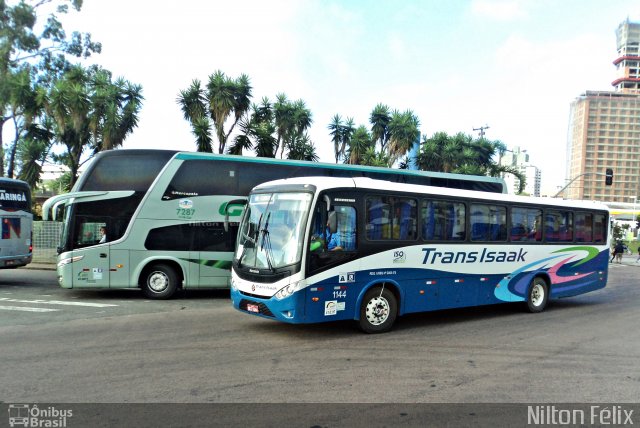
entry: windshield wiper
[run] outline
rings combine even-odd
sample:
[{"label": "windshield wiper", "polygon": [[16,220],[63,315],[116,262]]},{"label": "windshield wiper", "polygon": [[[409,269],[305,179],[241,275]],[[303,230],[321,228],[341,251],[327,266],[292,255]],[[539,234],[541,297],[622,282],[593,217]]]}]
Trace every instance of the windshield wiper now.
[{"label": "windshield wiper", "polygon": [[269,269],[273,272],[274,270],[272,261],[273,255],[271,243],[270,238],[270,233],[268,229],[269,221],[272,212],[269,212],[266,219],[264,229],[262,229],[262,239],[261,246],[265,251],[265,256]]}]

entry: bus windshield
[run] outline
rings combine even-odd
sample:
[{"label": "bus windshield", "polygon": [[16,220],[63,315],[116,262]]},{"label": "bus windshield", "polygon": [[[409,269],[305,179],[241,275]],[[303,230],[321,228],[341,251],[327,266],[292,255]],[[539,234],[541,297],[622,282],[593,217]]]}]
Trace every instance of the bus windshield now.
[{"label": "bus windshield", "polygon": [[282,267],[300,262],[302,253],[302,244],[304,237],[304,227],[312,198],[312,193],[264,193],[251,195],[247,209],[239,230],[235,259],[239,266],[249,268],[274,270]]}]

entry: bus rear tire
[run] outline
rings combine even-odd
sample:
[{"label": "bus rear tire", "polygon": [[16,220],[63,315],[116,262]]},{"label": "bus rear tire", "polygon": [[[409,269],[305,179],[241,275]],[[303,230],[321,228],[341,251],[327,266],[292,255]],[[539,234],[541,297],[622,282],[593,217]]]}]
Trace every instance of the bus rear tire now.
[{"label": "bus rear tire", "polygon": [[549,294],[549,287],[547,283],[544,279],[540,277],[535,277],[532,281],[530,285],[528,294],[527,299],[527,308],[529,312],[534,313],[542,312],[546,307],[548,302]]},{"label": "bus rear tire", "polygon": [[397,300],[393,292],[385,288],[379,287],[374,287],[367,292],[364,297],[361,305],[360,312],[359,326],[361,330],[367,333],[381,333],[389,331],[392,327],[397,316],[398,310]]},{"label": "bus rear tire", "polygon": [[164,264],[156,264],[147,269],[144,275],[144,281],[142,284],[142,289],[145,295],[146,296],[151,299],[169,299],[175,294],[178,284],[178,276],[173,268]]}]

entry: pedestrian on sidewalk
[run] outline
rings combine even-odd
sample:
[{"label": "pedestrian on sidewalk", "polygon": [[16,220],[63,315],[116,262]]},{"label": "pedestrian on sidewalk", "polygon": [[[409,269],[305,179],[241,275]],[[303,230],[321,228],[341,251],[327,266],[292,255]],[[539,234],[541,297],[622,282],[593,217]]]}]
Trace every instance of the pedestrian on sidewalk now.
[{"label": "pedestrian on sidewalk", "polygon": [[619,240],[618,240],[615,247],[614,251],[614,255],[618,263],[620,264],[624,253],[624,244]]},{"label": "pedestrian on sidewalk", "polygon": [[638,263],[640,260],[640,245],[638,248],[638,257],[635,262]]}]

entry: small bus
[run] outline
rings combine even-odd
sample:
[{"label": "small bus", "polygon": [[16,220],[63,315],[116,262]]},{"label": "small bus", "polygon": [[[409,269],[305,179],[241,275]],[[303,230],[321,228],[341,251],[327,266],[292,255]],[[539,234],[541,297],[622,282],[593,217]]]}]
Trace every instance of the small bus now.
[{"label": "small bus", "polygon": [[21,180],[6,178],[0,178],[0,219],[1,227],[0,252],[0,268],[17,268],[31,263],[33,254],[32,237],[33,218],[31,202],[31,190],[29,184]]},{"label": "small bus", "polygon": [[607,207],[600,203],[538,198],[387,182],[368,178],[338,178],[316,177],[280,180],[258,185],[250,194],[239,227],[237,243],[232,263],[231,297],[235,308],[244,313],[289,323],[313,323],[338,320],[355,320],[364,332],[375,333],[389,331],[398,316],[418,312],[520,301],[531,312],[542,312],[550,299],[574,296],[605,287],[608,273],[609,216]]},{"label": "small bus", "polygon": [[[63,227],[58,252],[57,270],[59,285],[64,288],[141,288],[149,298],[162,299],[172,297],[177,289],[196,288],[229,288],[230,269],[242,204],[229,202],[245,199],[254,185],[275,179],[304,176],[330,176],[337,177],[366,176],[401,183],[417,183],[464,189],[480,189],[498,194],[505,192],[504,180],[498,178],[348,165],[163,150],[112,150],[98,154],[70,192],[48,199],[42,208],[45,219],[62,211]],[[230,220],[225,228],[225,216]]]}]

